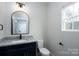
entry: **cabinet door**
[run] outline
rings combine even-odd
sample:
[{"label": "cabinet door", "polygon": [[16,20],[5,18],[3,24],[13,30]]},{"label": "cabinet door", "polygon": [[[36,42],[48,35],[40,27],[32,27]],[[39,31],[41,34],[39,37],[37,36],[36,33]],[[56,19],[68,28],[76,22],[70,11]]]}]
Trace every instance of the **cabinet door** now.
[{"label": "cabinet door", "polygon": [[28,56],[36,56],[37,52],[36,54],[37,50],[35,46],[29,46],[31,47],[27,47],[26,50],[25,55]]},{"label": "cabinet door", "polygon": [[0,56],[4,56],[5,55],[5,51],[6,51],[5,47],[0,47]]},{"label": "cabinet door", "polygon": [[25,48],[21,48],[19,49],[7,50],[6,50],[5,54],[6,52],[6,56],[24,56],[24,54],[26,50]]}]

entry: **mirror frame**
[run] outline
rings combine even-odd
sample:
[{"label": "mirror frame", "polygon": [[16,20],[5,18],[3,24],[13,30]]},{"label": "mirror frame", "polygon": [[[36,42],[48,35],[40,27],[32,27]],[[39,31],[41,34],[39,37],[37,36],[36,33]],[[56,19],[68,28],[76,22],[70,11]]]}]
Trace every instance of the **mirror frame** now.
[{"label": "mirror frame", "polygon": [[29,34],[29,16],[26,12],[22,11],[16,11],[12,13],[11,16],[11,35],[21,35],[19,34],[14,34],[13,31],[13,19],[12,18],[13,14],[17,13],[18,12],[22,12],[28,16],[28,33],[21,33],[24,34]]}]

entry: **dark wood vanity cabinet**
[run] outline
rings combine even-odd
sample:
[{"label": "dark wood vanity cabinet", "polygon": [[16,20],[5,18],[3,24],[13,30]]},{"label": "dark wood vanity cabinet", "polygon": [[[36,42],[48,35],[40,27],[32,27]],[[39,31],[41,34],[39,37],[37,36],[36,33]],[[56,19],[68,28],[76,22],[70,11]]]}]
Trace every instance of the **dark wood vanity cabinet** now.
[{"label": "dark wood vanity cabinet", "polygon": [[20,44],[12,45],[1,47],[0,48],[0,56],[36,56],[37,52],[37,43],[35,42],[31,42],[33,43],[28,43]]}]

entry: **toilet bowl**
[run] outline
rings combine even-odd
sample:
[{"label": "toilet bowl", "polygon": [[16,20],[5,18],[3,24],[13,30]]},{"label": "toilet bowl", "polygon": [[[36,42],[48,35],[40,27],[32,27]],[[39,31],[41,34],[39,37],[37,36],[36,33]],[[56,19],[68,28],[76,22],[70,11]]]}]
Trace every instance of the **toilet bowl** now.
[{"label": "toilet bowl", "polygon": [[38,48],[41,55],[44,56],[49,56],[50,55],[50,51],[46,48],[43,47],[43,40],[37,40],[38,44]]},{"label": "toilet bowl", "polygon": [[45,48],[41,48],[39,49],[42,56],[49,56],[50,54],[49,50]]}]

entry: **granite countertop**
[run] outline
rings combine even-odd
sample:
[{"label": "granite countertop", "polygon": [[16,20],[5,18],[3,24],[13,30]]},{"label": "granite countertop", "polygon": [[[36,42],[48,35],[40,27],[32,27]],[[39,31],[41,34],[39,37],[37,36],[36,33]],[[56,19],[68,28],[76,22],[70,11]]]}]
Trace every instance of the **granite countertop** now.
[{"label": "granite countertop", "polygon": [[0,42],[0,47],[12,45],[21,44],[33,42],[36,42],[36,40],[32,39],[20,39],[22,40],[18,39],[1,39]]}]

